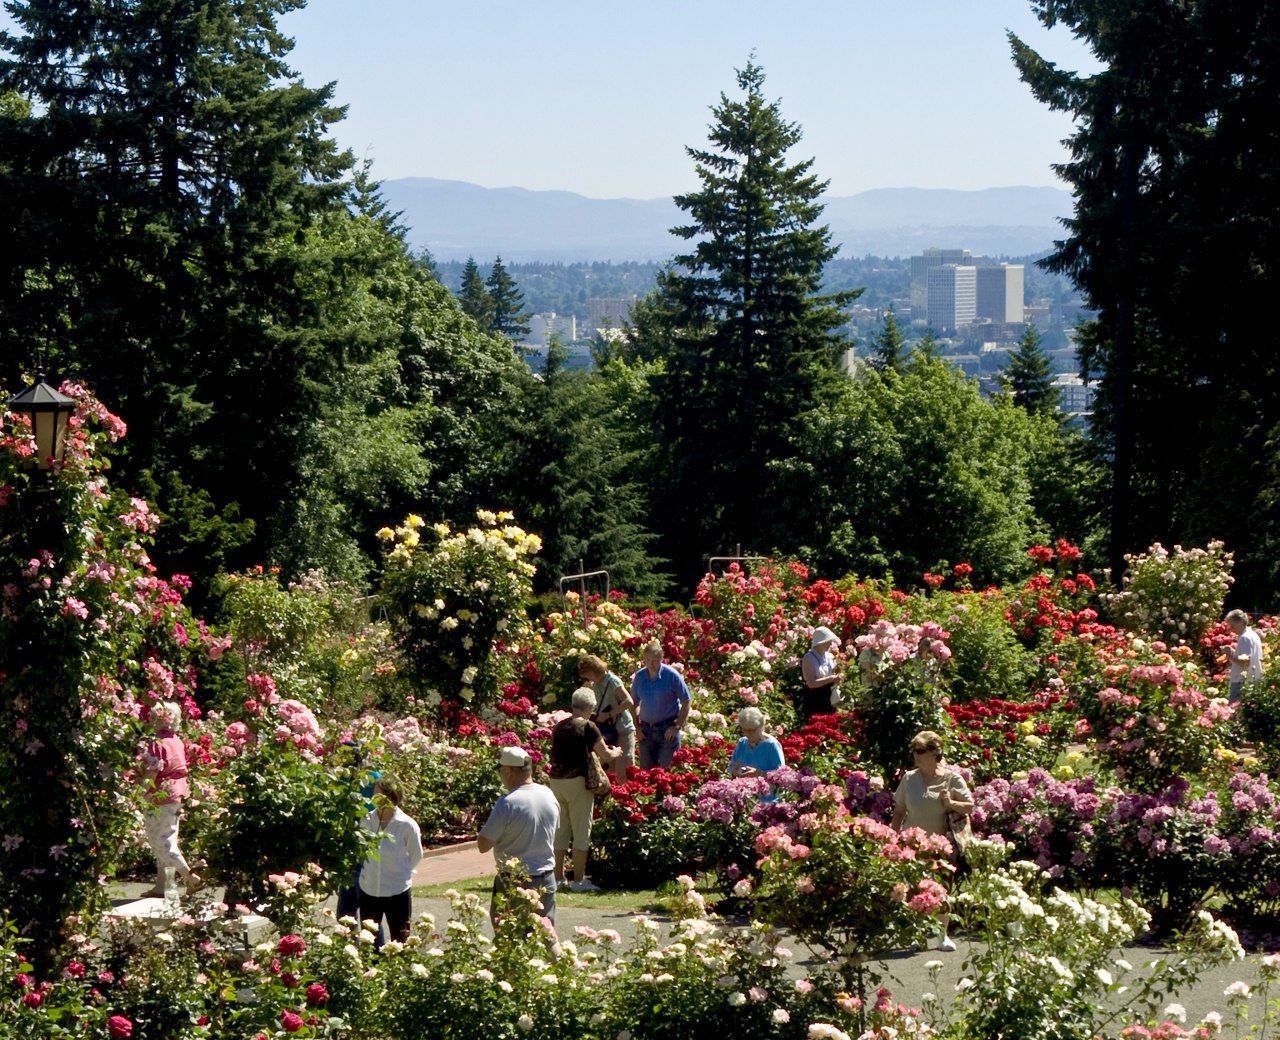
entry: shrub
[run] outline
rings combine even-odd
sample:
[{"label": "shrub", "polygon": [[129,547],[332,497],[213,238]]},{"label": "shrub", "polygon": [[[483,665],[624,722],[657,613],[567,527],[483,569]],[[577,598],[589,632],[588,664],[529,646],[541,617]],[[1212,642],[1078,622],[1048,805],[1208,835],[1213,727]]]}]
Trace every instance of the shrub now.
[{"label": "shrub", "polygon": [[819,945],[844,958],[847,979],[861,978],[860,964],[889,950],[924,940],[933,918],[947,909],[947,892],[937,879],[951,874],[949,840],[914,828],[899,833],[889,826],[866,817],[851,817],[846,813],[843,788],[816,782],[800,785],[807,792],[800,804],[786,807],[794,812],[794,819],[769,825],[755,839],[761,877],[756,886],[745,880],[736,894],[752,896],[753,911],[761,919],[784,928],[809,945]]},{"label": "shrub", "polygon": [[863,727],[864,761],[879,768],[887,779],[903,765],[911,738],[921,730],[943,731],[947,719],[943,709],[947,699],[941,681],[942,669],[952,656],[945,641],[950,634],[933,622],[916,625],[881,620],[872,625],[868,633],[855,639],[862,685],[856,704]]},{"label": "shrub", "polygon": [[1081,690],[1077,699],[1084,722],[1077,731],[1080,736],[1093,735],[1096,756],[1127,784],[1141,791],[1156,791],[1177,777],[1198,775],[1211,764],[1217,747],[1232,745],[1232,708],[1220,699],[1212,699],[1195,687],[1202,680],[1190,647],[1182,644],[1171,649],[1161,642],[1133,638],[1124,649],[1098,651],[1104,688]]},{"label": "shrub", "polygon": [[397,655],[388,623],[370,621],[368,601],[362,590],[346,582],[327,580],[320,572],[311,572],[298,582],[281,583],[278,569],[258,566],[239,574],[224,575],[217,584],[228,619],[224,629],[230,643],[219,670],[225,707],[234,707],[242,692],[242,680],[249,674],[271,674],[282,697],[301,700],[312,708],[351,716],[380,703],[396,700]]},{"label": "shrub", "polygon": [[269,875],[310,873],[312,863],[321,868],[324,888],[331,890],[346,883],[374,843],[369,832],[357,825],[367,810],[359,789],[364,775],[354,762],[353,749],[341,745],[321,758],[321,731],[313,715],[299,701],[272,700],[269,692],[248,723],[254,737],[223,769],[218,778],[223,789],[221,810],[210,823],[203,847],[212,878],[228,887],[228,902],[268,904],[274,895]]},{"label": "shrub", "polygon": [[428,530],[420,517],[410,515],[401,527],[381,529],[377,534],[387,545],[381,591],[411,676],[432,707],[447,700],[479,705],[493,703],[505,677],[498,666],[502,659],[491,652],[495,639],[506,639],[523,623],[523,603],[532,594],[530,581],[535,569],[529,560],[541,547],[540,539],[511,524],[512,514],[477,511],[478,525],[458,532],[439,522]]},{"label": "shrub", "polygon": [[1196,644],[1221,615],[1225,595],[1234,580],[1231,575],[1233,555],[1224,551],[1224,543],[1214,540],[1206,548],[1185,550],[1178,544],[1170,552],[1157,542],[1145,554],[1124,556],[1128,564],[1123,591],[1102,596],[1114,619],[1128,629],[1171,644]]}]

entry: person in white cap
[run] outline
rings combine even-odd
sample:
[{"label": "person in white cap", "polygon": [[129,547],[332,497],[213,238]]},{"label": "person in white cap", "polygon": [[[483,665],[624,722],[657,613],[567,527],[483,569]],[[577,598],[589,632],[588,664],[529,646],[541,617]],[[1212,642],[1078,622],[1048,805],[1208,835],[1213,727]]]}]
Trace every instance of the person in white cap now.
[{"label": "person in white cap", "polygon": [[[481,854],[493,850],[498,869],[494,884],[494,895],[511,887],[504,875],[505,863],[511,859],[517,859],[530,879],[526,887],[534,888],[542,895],[542,914],[554,924],[556,887],[554,841],[559,824],[560,810],[556,797],[550,788],[532,781],[532,757],[518,745],[502,748],[499,760],[499,773],[507,792],[498,799],[478,835],[477,846]],[[491,918],[495,917],[496,903],[491,905]]]},{"label": "person in white cap", "polygon": [[830,650],[839,645],[839,639],[832,630],[821,625],[812,632],[811,647],[802,660],[802,674],[805,685],[799,705],[802,721],[807,722],[815,715],[830,714],[839,702],[839,686],[844,677],[835,671],[835,660]]}]

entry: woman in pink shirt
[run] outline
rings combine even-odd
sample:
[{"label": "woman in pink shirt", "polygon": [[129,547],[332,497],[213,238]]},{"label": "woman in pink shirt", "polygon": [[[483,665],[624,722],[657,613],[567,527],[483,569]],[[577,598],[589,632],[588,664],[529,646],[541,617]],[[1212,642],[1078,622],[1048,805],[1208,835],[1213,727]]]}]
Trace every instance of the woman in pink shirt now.
[{"label": "woman in pink shirt", "polygon": [[189,794],[187,762],[184,743],[175,731],[181,719],[181,708],[174,702],[159,702],[152,707],[150,717],[156,738],[149,743],[143,758],[143,775],[147,785],[144,823],[149,844],[157,862],[157,882],[147,895],[165,897],[171,868],[185,879],[187,895],[193,894],[199,887],[201,879],[191,871],[178,846],[178,833],[182,802]]}]

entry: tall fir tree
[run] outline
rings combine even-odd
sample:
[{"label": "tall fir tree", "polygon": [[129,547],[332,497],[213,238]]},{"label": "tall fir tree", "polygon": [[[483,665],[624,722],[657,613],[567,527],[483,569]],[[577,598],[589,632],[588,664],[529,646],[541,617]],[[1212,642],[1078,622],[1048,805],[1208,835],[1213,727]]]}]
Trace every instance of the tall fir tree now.
[{"label": "tall fir tree", "polygon": [[1062,26],[1089,48],[1099,68],[1082,75],[1058,67],[1011,34],[1014,61],[1036,99],[1073,117],[1069,161],[1056,168],[1075,194],[1074,214],[1045,266],[1070,275],[1099,316],[1079,337],[1082,369],[1101,378],[1090,429],[1098,455],[1112,463],[1112,562],[1119,576],[1124,553],[1146,547],[1152,540],[1198,542],[1220,535],[1236,553],[1236,594],[1251,605],[1275,604],[1280,580],[1280,479],[1275,446],[1280,420],[1280,367],[1264,309],[1223,302],[1275,298],[1280,269],[1274,261],[1280,242],[1280,107],[1275,103],[1275,55],[1280,52],[1280,11],[1272,4],[1225,4],[1196,0],[1174,4],[1142,4],[1127,0],[1033,0],[1031,7],[1045,27]]},{"label": "tall fir tree", "polygon": [[904,370],[909,354],[905,338],[897,321],[893,308],[889,307],[884,316],[882,328],[871,340],[872,365],[880,372],[892,371],[900,373]]},{"label": "tall fir tree", "polygon": [[143,469],[166,474],[165,486],[207,488],[217,508],[235,499],[248,519],[263,523],[298,489],[298,438],[316,408],[317,390],[342,359],[296,330],[307,321],[295,252],[279,246],[302,236],[318,216],[343,206],[350,159],[326,134],[344,112],[331,105],[332,86],[306,88],[285,62],[293,42],[277,28],[277,16],[302,6],[301,0],[125,0],[85,5],[29,0],[6,5],[15,27],[0,35],[0,91],[19,94],[27,110],[0,109],[0,339],[7,343],[0,374],[8,386],[39,358],[53,373],[84,378],[132,428],[124,478],[135,482]]},{"label": "tall fir tree", "polygon": [[484,284],[492,304],[493,314],[489,328],[493,332],[515,339],[523,339],[530,331],[528,316],[523,313],[523,295],[503,265],[498,255]]},{"label": "tall fir tree", "polygon": [[1054,370],[1052,362],[1041,346],[1041,338],[1034,325],[1028,323],[1020,340],[1018,349],[1010,355],[1008,363],[1001,373],[1001,380],[1013,397],[1014,402],[1033,415],[1042,412],[1053,414],[1060,406],[1062,397],[1060,388],[1054,382]]},{"label": "tall fir tree", "polygon": [[841,310],[858,292],[819,295],[823,265],[836,254],[828,228],[816,225],[824,207],[817,201],[827,186],[811,173],[813,160],[789,163],[786,154],[801,138],[800,127],[783,119],[778,104],[764,98],[764,70],[751,60],[736,75],[742,98],[722,97],[714,108],[709,150],[688,148],[701,188],[674,200],[691,220],[672,232],[694,246],[661,273],[656,291],[634,311],[638,353],[664,359],[664,373],[657,381],[656,429],[662,445],[664,500],[658,506],[668,556],[688,583],[703,565],[702,557],[740,544],[754,547],[767,529],[760,505],[769,498],[771,463],[789,453],[798,418],[820,398],[842,341],[836,330],[845,322]]},{"label": "tall fir tree", "polygon": [[459,306],[463,312],[472,318],[480,329],[487,331],[491,326],[494,315],[493,301],[487,291],[477,265],[473,257],[468,257],[462,276],[458,297]]}]

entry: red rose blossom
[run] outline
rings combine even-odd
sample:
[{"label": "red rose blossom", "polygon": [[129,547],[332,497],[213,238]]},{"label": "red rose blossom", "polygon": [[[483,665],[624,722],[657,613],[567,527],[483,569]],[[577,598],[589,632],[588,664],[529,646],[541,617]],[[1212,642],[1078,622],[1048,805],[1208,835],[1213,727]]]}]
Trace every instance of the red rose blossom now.
[{"label": "red rose blossom", "polygon": [[294,934],[287,934],[278,941],[278,951],[282,956],[291,957],[301,956],[306,951],[306,944],[301,936]]},{"label": "red rose blossom", "polygon": [[296,1013],[288,1010],[281,1011],[281,1026],[286,1032],[293,1033],[299,1031],[302,1027],[304,1023],[302,1017]]},{"label": "red rose blossom", "polygon": [[321,1006],[326,1003],[329,997],[329,993],[324,985],[320,983],[313,983],[307,987],[305,995],[306,1002],[308,1006],[315,1007]]},{"label": "red rose blossom", "polygon": [[133,1033],[134,1023],[128,1018],[122,1015],[113,1015],[108,1020],[107,1026],[109,1035],[117,1040],[129,1040]]}]

